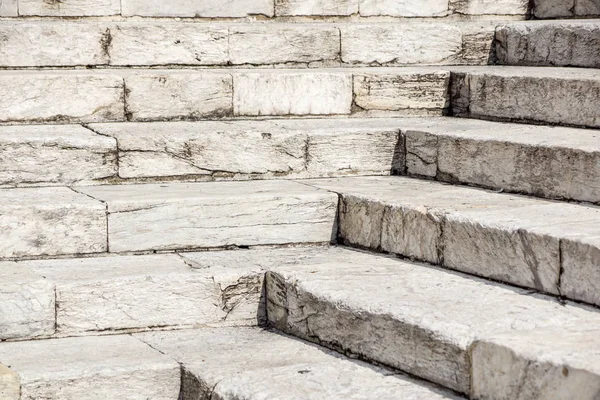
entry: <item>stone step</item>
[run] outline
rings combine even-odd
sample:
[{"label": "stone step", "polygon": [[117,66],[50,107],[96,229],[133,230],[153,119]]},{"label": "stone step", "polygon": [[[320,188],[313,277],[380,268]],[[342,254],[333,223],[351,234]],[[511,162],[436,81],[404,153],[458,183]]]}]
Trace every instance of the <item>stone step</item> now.
[{"label": "stone step", "polygon": [[402,131],[402,142],[405,148],[405,157],[397,157],[406,160],[403,171],[410,176],[428,178],[451,183],[459,183],[543,197],[600,203],[600,131],[585,129],[529,125],[454,118],[408,118],[395,120],[397,125]]},{"label": "stone step", "polygon": [[464,117],[578,126],[600,128],[600,76],[595,70],[578,68],[519,67],[513,66],[491,66],[487,67],[452,67],[451,101],[452,115]]},{"label": "stone step", "polygon": [[43,0],[3,0],[0,4],[0,17],[33,16],[111,16],[178,17],[209,18],[227,18],[256,17],[264,18],[281,17],[314,16],[318,17],[339,16],[388,17],[428,17],[494,15],[525,17],[528,13],[528,0],[502,0],[491,3],[485,0],[420,0],[416,1],[376,0],[232,0],[225,2],[218,0],[205,0],[201,2],[186,0],[173,0],[167,3],[156,0],[147,1],[135,0],[82,0],[54,3]]},{"label": "stone step", "polygon": [[74,338],[0,344],[0,374],[2,399],[11,400],[46,399],[50,400],[75,399],[97,400],[110,398],[128,400],[156,399],[161,400],[191,399],[254,400],[273,398],[284,400],[301,399],[363,399],[373,397],[386,400],[457,399],[461,397],[427,383],[387,370],[344,358],[325,349],[277,333],[255,328],[205,328],[200,329],[164,332],[156,332],[131,336],[114,336]]},{"label": "stone step", "polygon": [[273,244],[327,242],[331,240],[337,205],[337,195],[294,182],[272,181],[171,184],[121,185],[76,188],[34,188],[0,189],[0,224],[3,228],[0,233],[0,258],[17,258],[39,256],[117,252],[168,250]]},{"label": "stone step", "polygon": [[338,226],[338,236],[347,244],[393,253],[468,273],[593,304],[600,305],[600,276],[597,266],[600,259],[600,209],[596,207],[555,202],[400,177],[366,177],[306,181],[309,185],[333,191],[341,196]]},{"label": "stone step", "polygon": [[308,72],[300,70],[288,69],[135,70],[124,69],[87,71],[79,70],[0,70],[0,122],[9,123],[55,123],[141,121],[194,120],[231,117],[349,115],[356,116],[441,115],[447,105],[450,73],[435,67],[312,69]]},{"label": "stone step", "polygon": [[438,65],[469,64],[484,65],[488,63],[494,36],[495,22],[445,22],[349,23],[231,23],[157,22],[63,21],[4,21],[0,28],[0,67],[17,68],[23,67],[130,66],[279,66],[283,67],[389,66],[420,64]]},{"label": "stone step", "polygon": [[600,68],[600,20],[568,20],[564,21],[537,21],[517,22],[499,26],[496,30],[496,55],[498,64],[507,65],[548,66],[563,66]]},{"label": "stone step", "polygon": [[592,17],[596,17],[600,16],[600,4],[595,0],[533,0],[533,15],[537,18],[543,19],[546,18],[571,18]]}]

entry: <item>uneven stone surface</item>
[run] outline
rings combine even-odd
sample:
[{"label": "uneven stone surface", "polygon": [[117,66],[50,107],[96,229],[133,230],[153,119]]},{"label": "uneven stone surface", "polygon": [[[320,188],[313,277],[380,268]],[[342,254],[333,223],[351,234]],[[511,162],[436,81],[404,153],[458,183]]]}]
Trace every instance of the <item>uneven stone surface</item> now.
[{"label": "uneven stone surface", "polygon": [[249,15],[258,15],[273,16],[273,0],[205,0],[201,2],[194,0],[173,0],[166,3],[159,0],[121,0],[122,12],[122,16],[145,16],[156,17],[160,16],[165,17],[195,17],[204,18],[227,17],[245,17]]},{"label": "uneven stone surface", "polygon": [[581,21],[533,21],[512,23],[498,27],[496,33],[498,63],[506,65],[556,66],[568,66],[596,68],[600,68],[600,26],[598,20],[583,20]]},{"label": "uneven stone surface", "polygon": [[553,18],[576,17],[581,17],[600,16],[600,4],[595,0],[533,0],[533,13],[536,18]]},{"label": "uneven stone surface", "polygon": [[507,15],[521,15],[526,16],[529,12],[529,0],[450,0],[449,3],[451,9],[456,13],[470,15],[484,15],[488,14]]},{"label": "uneven stone surface", "polygon": [[[0,340],[20,338],[28,338],[52,334],[55,329],[55,289],[53,284],[31,270],[14,262],[1,262],[0,267],[0,278],[2,282],[0,289]],[[4,374],[0,365],[0,393],[8,397],[1,397],[11,399],[11,397],[2,392],[4,379],[13,379]]]},{"label": "uneven stone surface", "polygon": [[86,337],[10,343],[0,343],[0,362],[18,375],[20,382],[20,400],[52,399],[84,399],[96,400],[112,398],[131,400],[153,399],[162,400],[174,400],[178,398],[180,383],[180,367],[176,362],[130,336],[107,336],[103,337]]},{"label": "uneven stone surface", "polygon": [[523,332],[495,335],[475,345],[473,352],[473,397],[489,399],[572,399],[591,400],[597,398],[600,392],[600,352],[599,331],[582,329],[575,327],[566,327],[559,329],[548,328]]},{"label": "uneven stone surface", "polygon": [[69,184],[80,182],[92,182],[115,176],[117,172],[116,153],[116,140],[98,135],[83,127],[75,125],[33,125],[29,126],[0,126],[0,146],[3,150],[0,156],[0,185],[32,185]]},{"label": "uneven stone surface", "polygon": [[570,68],[503,67],[453,67],[454,73],[452,87],[452,115],[463,117],[523,121],[529,121],[600,128],[600,116],[597,105],[600,100],[600,80],[595,70]]},{"label": "uneven stone surface", "polygon": [[238,399],[259,399],[273,398],[285,400],[300,399],[362,399],[374,397],[387,400],[398,399],[458,399],[458,397],[421,382],[355,361],[351,361],[312,345],[278,334],[259,329],[237,328],[233,329],[202,329],[173,332],[158,332],[135,335],[141,340],[174,358],[183,366],[184,375],[182,391],[184,398],[231,400]]},{"label": "uneven stone surface", "polygon": [[347,16],[358,13],[359,9],[358,0],[275,0],[275,14],[278,16],[303,16],[307,15],[322,16]]},{"label": "uneven stone surface", "polygon": [[327,242],[331,240],[337,204],[337,196],[332,193],[316,190],[307,186],[287,181],[263,181],[259,182],[231,182],[188,184],[158,184],[92,187],[80,188],[82,192],[107,203],[109,248],[111,252],[197,248],[236,245],[281,244],[292,243]]},{"label": "uneven stone surface", "polygon": [[550,298],[530,295],[525,291],[406,261],[345,250],[331,250],[348,252],[345,262],[291,265],[275,268],[267,274],[267,315],[274,326],[291,334],[317,342],[326,346],[350,352],[403,370],[464,393],[469,393],[471,368],[470,349],[474,342],[505,333],[518,334],[522,331],[548,327],[558,328],[572,326],[579,330],[599,329],[600,315],[596,311],[569,304],[562,305]]},{"label": "uneven stone surface", "polygon": [[29,256],[94,253],[106,251],[106,206],[100,202],[66,188],[20,188],[18,189],[0,189],[0,251],[0,258],[13,258]]},{"label": "uneven stone surface", "polygon": [[121,8],[121,2],[118,0],[73,0],[65,1],[43,0],[18,0],[18,14],[21,16],[59,16],[63,17],[70,16],[92,16],[115,15],[120,14]]},{"label": "uneven stone surface", "polygon": [[410,175],[433,178],[452,183],[464,183],[551,198],[569,199],[600,203],[600,188],[598,184],[600,175],[600,134],[593,130],[529,125],[446,118],[432,119],[397,119],[404,135],[406,150],[406,172]]}]

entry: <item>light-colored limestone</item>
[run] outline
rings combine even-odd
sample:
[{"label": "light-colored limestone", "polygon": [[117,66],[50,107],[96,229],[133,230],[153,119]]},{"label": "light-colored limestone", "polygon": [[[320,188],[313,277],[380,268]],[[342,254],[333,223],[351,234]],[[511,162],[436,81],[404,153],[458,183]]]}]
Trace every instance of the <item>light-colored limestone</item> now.
[{"label": "light-colored limestone", "polygon": [[123,101],[123,79],[119,76],[108,74],[91,74],[86,72],[72,71],[57,72],[17,71],[1,71],[0,76],[0,122],[24,121],[47,122],[84,122],[115,121],[124,120]]},{"label": "light-colored limestone", "polygon": [[273,16],[273,0],[205,0],[201,1],[193,0],[172,0],[167,3],[161,0],[121,0],[123,16],[172,17],[193,17],[204,18],[227,17],[245,17],[251,15],[258,15]]},{"label": "light-colored limestone", "polygon": [[495,335],[481,342],[476,343],[473,350],[473,397],[478,399],[513,400],[536,399],[543,400],[561,400],[572,399],[591,400],[597,398],[600,393],[600,351],[600,331],[580,329],[574,326],[557,329],[548,328],[516,333]]},{"label": "light-colored limestone", "polygon": [[20,380],[18,374],[12,371],[7,367],[0,364],[0,398],[7,400],[20,400]]},{"label": "light-colored limestone", "polygon": [[332,193],[316,190],[307,186],[287,181],[257,181],[253,182],[225,182],[217,183],[110,186],[82,188],[81,191],[108,204],[109,238],[110,252],[127,251],[178,249],[241,245],[278,244],[312,242],[330,242],[337,204],[337,196]]},{"label": "light-colored limestone", "polygon": [[548,18],[581,17],[600,16],[600,3],[596,0],[534,0],[533,5],[533,13],[536,18]]},{"label": "light-colored limestone", "polygon": [[453,67],[454,76],[452,88],[452,107],[454,116],[467,116],[473,118],[487,118],[507,120],[533,121],[600,128],[600,116],[597,105],[600,100],[600,78],[595,70],[574,68],[512,67],[473,67],[467,68]]},{"label": "light-colored limestone", "polygon": [[169,355],[182,364],[184,369],[183,390],[184,397],[201,399],[210,398],[221,400],[274,398],[283,400],[302,399],[314,400],[323,399],[337,400],[375,398],[389,400],[401,398],[409,400],[424,399],[458,399],[449,393],[401,375],[393,375],[388,371],[345,359],[317,347],[279,334],[257,329],[238,328],[234,329],[202,329],[186,331],[147,333],[135,336]]},{"label": "light-colored limestone", "polygon": [[[29,338],[53,334],[55,327],[55,289],[53,284],[26,267],[14,262],[1,262],[0,267],[0,279],[2,283],[0,287],[0,340],[23,338]],[[0,395],[2,395],[3,379],[11,379],[3,373],[0,364]]]},{"label": "light-colored limestone", "polygon": [[464,183],[545,197],[594,202],[600,202],[600,134],[593,130],[529,125],[446,118],[434,119],[420,119],[398,120],[398,126],[402,128],[405,137],[407,157],[407,173],[411,175],[424,176],[453,183]]},{"label": "light-colored limestone", "polygon": [[276,72],[252,72],[238,73],[234,75],[234,97],[233,102],[235,116],[288,115],[323,115],[350,114],[352,102],[352,76],[346,72],[302,72],[278,71]]},{"label": "light-colored limestone", "polygon": [[177,363],[130,336],[107,336],[103,337],[87,337],[11,343],[0,343],[0,362],[16,373],[20,379],[21,400],[46,399],[50,400],[75,399],[101,400],[108,399],[139,400],[149,399],[164,400],[174,400],[178,398],[180,383],[180,368]]},{"label": "light-colored limestone", "polygon": [[359,13],[359,0],[275,0],[275,15],[280,16],[346,16]]},{"label": "light-colored limestone", "polygon": [[409,17],[427,17],[444,16],[449,13],[448,0],[360,0],[359,1],[360,16],[380,16]]},{"label": "light-colored limestone", "polygon": [[271,322],[286,332],[331,347],[351,352],[375,361],[398,368],[464,393],[470,393],[470,349],[473,343],[503,333],[514,333],[544,327],[558,328],[572,326],[580,330],[597,329],[600,325],[600,315],[594,311],[567,304],[562,305],[548,297],[526,295],[526,291],[500,285],[439,269],[386,257],[345,250],[348,254],[346,262],[293,265],[277,267],[267,274],[267,314]]},{"label": "light-colored limestone", "polygon": [[0,258],[48,255],[93,253],[106,251],[106,205],[66,188],[21,188],[19,189],[0,189],[0,198]]},{"label": "light-colored limestone", "polygon": [[506,65],[555,66],[568,66],[600,68],[600,28],[597,20],[584,20],[582,21],[529,21],[525,23],[512,23],[498,27],[496,33],[498,63]]},{"label": "light-colored limestone", "polygon": [[54,0],[18,0],[18,12],[20,16],[72,16],[76,17],[83,16],[95,16],[116,15],[120,14],[121,8],[120,0],[70,0],[66,1]]},{"label": "light-colored limestone", "polygon": [[2,150],[0,157],[0,185],[29,185],[68,184],[80,182],[91,182],[115,176],[117,172],[116,153],[116,140],[98,135],[83,127],[75,125],[32,125],[28,126],[0,126],[0,146]]},{"label": "light-colored limestone", "polygon": [[0,0],[0,17],[14,17],[18,16],[18,0]]},{"label": "light-colored limestone", "polygon": [[520,15],[524,16],[528,14],[529,10],[529,0],[449,0],[450,8],[456,13],[470,15],[484,15],[488,14],[507,15]]},{"label": "light-colored limestone", "polygon": [[153,120],[194,120],[202,118],[219,117],[231,115],[232,111],[232,77],[229,73],[193,71],[154,71],[148,72],[133,73],[125,75],[126,97],[126,111],[130,120],[138,121]]},{"label": "light-colored limestone", "polygon": [[600,305],[599,277],[600,273],[599,263],[600,259],[600,231],[592,229],[587,231],[579,232],[580,227],[576,226],[576,231],[571,233],[571,237],[561,241],[563,274],[561,277],[561,293],[566,297],[598,305]]}]

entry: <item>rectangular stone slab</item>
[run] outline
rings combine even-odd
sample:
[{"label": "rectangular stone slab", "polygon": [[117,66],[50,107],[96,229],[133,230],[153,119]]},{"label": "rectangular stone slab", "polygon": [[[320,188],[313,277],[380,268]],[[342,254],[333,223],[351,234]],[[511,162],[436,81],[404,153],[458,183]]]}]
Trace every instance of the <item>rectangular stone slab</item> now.
[{"label": "rectangular stone slab", "polygon": [[347,16],[358,13],[359,9],[359,0],[275,0],[275,15],[280,16]]},{"label": "rectangular stone slab", "polygon": [[180,367],[176,362],[136,339],[129,336],[106,336],[102,337],[86,337],[10,343],[0,343],[0,363],[18,376],[21,400],[47,399],[51,400],[68,399],[81,399],[98,400],[110,398],[128,400],[140,399],[175,400],[179,396],[180,380]]},{"label": "rectangular stone slab", "polygon": [[525,17],[529,14],[529,0],[456,0],[450,0],[449,3],[450,8],[456,13],[470,15],[513,15]]},{"label": "rectangular stone slab", "polygon": [[580,17],[600,16],[600,4],[594,0],[534,0],[533,5],[533,13],[535,17],[540,19],[549,18]]},{"label": "rectangular stone slab", "polygon": [[106,223],[106,207],[102,203],[63,187],[56,188],[34,188],[0,189],[0,258],[13,258],[48,255],[97,253],[107,251]]},{"label": "rectangular stone slab", "polygon": [[116,140],[111,138],[98,135],[86,128],[76,125],[32,125],[28,126],[0,126],[0,147],[4,150],[0,160],[0,186],[27,185],[39,185],[85,183],[89,183],[116,176],[117,172],[117,161]]},{"label": "rectangular stone slab", "polygon": [[20,16],[58,16],[62,17],[75,16],[96,16],[119,15],[121,10],[121,5],[119,0],[80,0],[58,1],[34,0],[18,0],[18,11]]},{"label": "rectangular stone slab", "polygon": [[0,16],[5,17],[17,17],[18,15],[18,0],[0,0]]},{"label": "rectangular stone slab", "polygon": [[233,182],[186,184],[159,184],[93,187],[81,188],[82,192],[108,203],[108,231],[110,252],[149,250],[182,249],[241,245],[278,244],[312,242],[329,242],[332,236],[338,197],[332,193],[316,190],[307,186],[287,181],[258,181],[254,182]]},{"label": "rectangular stone slab", "polygon": [[245,17],[251,15],[258,15],[273,16],[273,0],[204,0],[200,2],[193,0],[173,0],[166,3],[161,0],[122,0],[122,16],[172,17],[195,17],[199,18],[236,17]]}]

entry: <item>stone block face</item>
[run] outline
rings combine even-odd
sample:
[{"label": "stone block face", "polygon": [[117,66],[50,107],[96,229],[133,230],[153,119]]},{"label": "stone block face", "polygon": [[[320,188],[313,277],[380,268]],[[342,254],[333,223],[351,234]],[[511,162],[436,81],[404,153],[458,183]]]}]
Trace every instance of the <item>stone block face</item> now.
[{"label": "stone block face", "polygon": [[[55,288],[52,283],[20,263],[12,262],[0,262],[0,278],[2,278],[2,284],[0,288],[0,340],[32,338],[40,336],[45,336],[53,334],[55,330]],[[10,397],[7,393],[11,393],[10,384],[13,380],[12,375],[6,373],[0,364],[0,393]],[[3,383],[7,383],[9,390],[3,394]]]},{"label": "stone block face", "polygon": [[180,366],[170,358],[152,349],[131,336],[105,336],[103,337],[85,337],[0,344],[0,352],[3,364],[10,366],[10,370],[20,377],[20,400],[49,399],[68,399],[83,398],[94,400],[113,398],[128,400],[146,399],[169,400],[176,399],[179,393],[180,383]]},{"label": "stone block face", "polygon": [[0,0],[0,16],[3,17],[17,17],[18,15],[18,0]]},{"label": "stone block face", "polygon": [[7,367],[0,364],[0,395],[2,399],[9,400],[20,400],[20,380],[18,375]]},{"label": "stone block face", "polygon": [[273,16],[273,0],[211,0],[199,2],[195,0],[172,0],[168,4],[160,0],[122,0],[122,16],[172,17],[186,17],[209,18],[228,17],[232,18],[241,17],[245,17],[251,15],[258,15]]},{"label": "stone block face", "polygon": [[62,17],[75,16],[96,16],[119,15],[121,10],[121,5],[119,0],[87,0],[59,1],[31,0],[18,0],[18,12],[20,16],[58,16]]},{"label": "stone block face", "polygon": [[406,17],[435,17],[447,15],[449,11],[448,4],[448,0],[419,0],[415,1],[405,0],[359,0],[360,6],[360,16],[383,16]]},{"label": "stone block face", "polygon": [[[0,74],[0,122],[62,122],[66,123],[110,121],[119,121],[124,119],[123,102],[123,79],[118,76],[106,74],[91,74],[75,71],[53,72],[22,72],[5,71]],[[23,97],[23,93],[27,93],[27,97]]]},{"label": "stone block face", "polygon": [[600,16],[600,4],[594,0],[534,0],[533,5],[533,14],[539,19],[550,18],[581,17]]},{"label": "stone block face", "polygon": [[0,191],[0,233],[4,239],[0,242],[0,258],[14,258],[30,256],[96,253],[106,251],[106,209],[104,204],[65,188],[30,188],[26,189],[4,189]]},{"label": "stone block face", "polygon": [[359,10],[359,0],[275,0],[275,14],[278,16],[347,16],[357,14]]},{"label": "stone block face", "polygon": [[600,305],[599,282],[600,271],[598,267],[600,259],[600,232],[597,232],[597,236],[590,235],[591,237],[565,239],[561,243],[563,273],[561,277],[561,293],[566,297],[597,305]]},{"label": "stone block face", "polygon": [[529,12],[529,0],[450,0],[450,8],[456,13],[471,15],[484,15],[488,14],[503,15],[527,15]]},{"label": "stone block face", "polygon": [[202,118],[216,118],[232,115],[232,77],[227,73],[174,71],[158,71],[154,72],[132,73],[125,76],[126,92],[126,106],[129,119],[133,121],[170,120],[196,120]]},{"label": "stone block face", "polygon": [[115,176],[117,172],[116,140],[98,135],[83,127],[75,125],[53,125],[41,126],[29,125],[31,126],[6,126],[0,127],[0,147],[4,148],[0,159],[0,186],[27,185],[70,184],[81,182],[92,182]]}]

